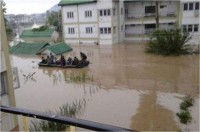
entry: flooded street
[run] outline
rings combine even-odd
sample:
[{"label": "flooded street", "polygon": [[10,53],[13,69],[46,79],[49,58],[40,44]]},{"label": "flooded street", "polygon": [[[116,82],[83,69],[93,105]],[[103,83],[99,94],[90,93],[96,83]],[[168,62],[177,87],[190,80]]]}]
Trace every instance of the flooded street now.
[{"label": "flooded street", "polygon": [[[80,59],[80,51],[85,52],[91,64],[87,68],[79,69],[46,68],[40,67],[36,64],[40,61],[40,56],[11,56],[11,62],[13,66],[18,68],[19,79],[21,88],[15,89],[16,101],[17,107],[19,107],[34,110],[45,111],[49,109],[54,110],[66,103],[71,104],[77,101],[84,100],[85,104],[82,108],[82,113],[76,116],[79,118],[93,121],[117,126],[137,130],[187,130],[199,131],[199,61],[199,55],[193,55],[173,57],[166,57],[144,53],[144,45],[136,44],[120,44],[122,45],[104,46],[72,46],[73,51],[65,54],[65,57],[72,57],[76,56]],[[180,124],[176,114],[179,110],[179,105],[187,94],[195,98],[195,105],[191,108],[192,122],[186,126]],[[84,76],[84,80],[79,80],[80,76]],[[33,74],[32,78],[26,76]]]}]

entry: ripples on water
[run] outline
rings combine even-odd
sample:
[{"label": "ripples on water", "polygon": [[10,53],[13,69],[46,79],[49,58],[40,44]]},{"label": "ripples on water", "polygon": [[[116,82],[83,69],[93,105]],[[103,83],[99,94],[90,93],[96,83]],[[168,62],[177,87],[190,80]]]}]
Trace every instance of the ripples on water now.
[{"label": "ripples on water", "polygon": [[[185,95],[192,95],[198,103],[199,97],[199,68],[199,59],[197,55],[182,56],[176,57],[165,57],[154,55],[144,53],[144,45],[116,45],[112,46],[103,46],[99,47],[93,46],[74,46],[72,52],[65,54],[66,57],[79,56],[79,52],[82,51],[86,53],[91,63],[88,68],[80,69],[43,68],[38,67],[37,63],[40,61],[40,57],[36,56],[12,56],[11,59],[14,66],[18,67],[20,84],[20,88],[15,90],[17,106],[30,109],[44,111],[47,109],[55,109],[66,103],[73,103],[74,100],[86,99],[86,105],[83,113],[79,118],[90,120],[117,126],[139,130],[185,130],[186,128],[180,124],[175,113],[179,111],[179,104]],[[193,121],[186,129],[199,131],[198,125],[199,121],[198,116],[198,105],[192,109]],[[34,72],[35,74],[27,78],[28,75],[32,75]]]}]

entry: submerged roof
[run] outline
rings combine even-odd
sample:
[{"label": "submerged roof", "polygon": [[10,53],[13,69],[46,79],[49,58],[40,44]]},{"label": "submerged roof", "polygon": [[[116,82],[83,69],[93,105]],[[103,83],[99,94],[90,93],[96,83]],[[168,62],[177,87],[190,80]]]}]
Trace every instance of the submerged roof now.
[{"label": "submerged roof", "polygon": [[54,31],[54,29],[46,29],[48,30],[40,31],[36,31],[28,30],[24,30],[20,36],[21,37],[51,37]]},{"label": "submerged roof", "polygon": [[65,5],[69,5],[78,4],[82,4],[94,2],[98,1],[96,0],[61,0],[58,5],[62,6]]},{"label": "submerged roof", "polygon": [[12,54],[24,54],[35,55],[43,48],[44,48],[50,44],[46,43],[33,43],[21,42],[15,46],[11,47],[10,52]]},{"label": "submerged roof", "polygon": [[48,46],[47,49],[48,49],[52,52],[57,55],[60,54],[71,51],[72,49],[70,46],[65,43],[58,43],[60,44],[56,44]]}]

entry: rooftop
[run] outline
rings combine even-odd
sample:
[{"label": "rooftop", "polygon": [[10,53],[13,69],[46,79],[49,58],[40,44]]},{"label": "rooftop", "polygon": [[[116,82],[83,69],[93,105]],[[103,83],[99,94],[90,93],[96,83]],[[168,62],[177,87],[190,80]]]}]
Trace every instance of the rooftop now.
[{"label": "rooftop", "polygon": [[11,47],[10,49],[10,53],[13,54],[25,54],[34,55],[38,54],[39,51],[43,48],[44,48],[50,44],[46,43],[33,43],[21,42],[15,46]]},{"label": "rooftop", "polygon": [[82,4],[94,2],[98,1],[96,0],[61,0],[58,5],[62,6],[65,5],[71,5],[78,4]]},{"label": "rooftop", "polygon": [[51,37],[52,33],[53,35],[54,29],[46,29],[48,30],[40,31],[36,31],[28,30],[24,30],[20,36],[21,37]]},{"label": "rooftop", "polygon": [[47,49],[48,49],[52,52],[57,55],[67,52],[71,51],[72,49],[70,46],[65,43],[58,43],[60,44],[56,44],[48,46]]}]

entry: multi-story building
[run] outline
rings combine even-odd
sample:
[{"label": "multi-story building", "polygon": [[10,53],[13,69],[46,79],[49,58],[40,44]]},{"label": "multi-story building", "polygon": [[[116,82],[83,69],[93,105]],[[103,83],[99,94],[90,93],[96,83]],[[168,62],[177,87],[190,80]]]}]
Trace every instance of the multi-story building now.
[{"label": "multi-story building", "polygon": [[199,0],[181,0],[180,7],[181,5],[180,22],[180,26],[182,26],[183,31],[186,31],[190,33],[190,34],[193,38],[191,42],[191,44],[196,45],[196,44],[200,44],[200,33],[199,29],[200,21],[200,10],[199,8],[200,4]]},{"label": "multi-story building", "polygon": [[107,1],[103,0],[88,0],[76,1],[78,0],[71,1],[67,1],[63,0],[58,4],[62,6],[63,32],[63,37],[66,43],[76,43],[80,44],[84,43],[93,44],[110,44],[119,42],[124,40],[123,39],[124,34],[123,30],[120,30],[119,27],[122,27],[124,30],[123,19],[123,9],[122,9],[122,14],[119,13],[121,10],[120,10],[123,6],[123,2],[120,2],[112,0]]},{"label": "multi-story building", "polygon": [[[156,1],[136,0],[76,0],[70,1],[62,0],[59,4],[62,8],[63,37],[65,42],[71,44],[75,43],[77,44],[81,44],[85,43],[90,44],[110,44],[119,43],[125,41],[139,41],[148,40],[148,34],[149,34],[156,30]],[[181,27],[187,23],[185,19],[190,15],[184,11],[183,4],[186,3],[179,0],[175,1],[160,1],[158,3],[159,25],[159,29],[172,29]],[[199,25],[199,15],[197,15],[199,11],[199,2],[193,2],[193,16],[195,15],[193,26],[198,37]],[[196,44],[200,42],[195,40]]]},{"label": "multi-story building", "polygon": [[[125,6],[125,40],[139,40],[139,41],[148,39],[148,34],[151,33],[156,30],[156,18],[155,20],[156,14],[156,2],[154,1],[136,1],[138,0],[133,1],[129,0],[130,1],[125,1],[124,8]],[[162,29],[172,29],[176,27],[178,23],[177,24],[179,17],[179,2],[177,1],[159,1],[158,7],[159,17],[159,28]]]}]

